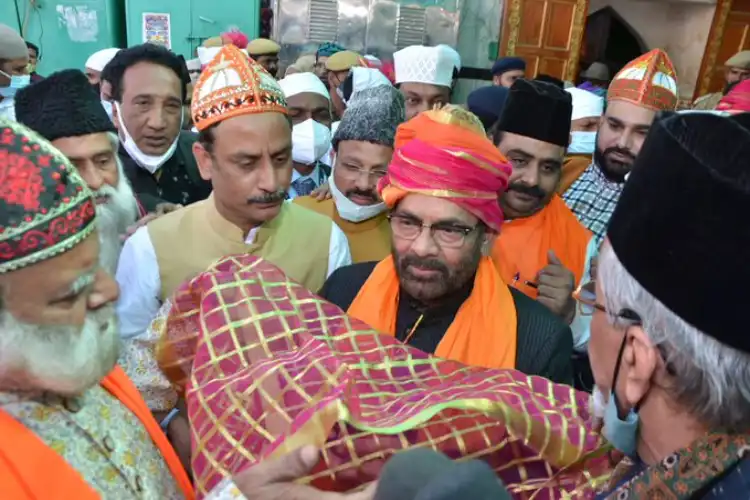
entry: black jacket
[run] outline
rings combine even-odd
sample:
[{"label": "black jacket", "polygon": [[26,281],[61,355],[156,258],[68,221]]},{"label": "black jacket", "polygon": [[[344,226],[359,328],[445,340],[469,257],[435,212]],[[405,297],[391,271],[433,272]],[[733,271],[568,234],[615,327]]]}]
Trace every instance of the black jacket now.
[{"label": "black jacket", "polygon": [[[573,348],[571,329],[543,305],[510,287],[515,304],[517,317],[517,344],[516,369],[529,375],[539,375],[558,383],[572,384],[573,376],[571,359]],[[377,262],[366,262],[340,268],[330,276],[318,294],[346,312],[361,288],[372,272]],[[434,353],[438,344],[452,322],[459,308],[471,292],[471,287],[458,293],[454,300],[450,300],[433,315],[426,315],[409,343],[414,347],[429,353]],[[406,301],[399,301],[396,337],[403,340],[413,326],[420,314]]]},{"label": "black jacket", "polygon": [[137,165],[121,145],[119,153],[125,173],[129,180],[138,199],[146,211],[153,212],[159,203],[167,202],[177,204],[187,205],[207,198],[212,190],[211,183],[201,178],[192,150],[193,145],[198,137],[190,131],[180,131],[177,147],[172,157],[154,174]]}]

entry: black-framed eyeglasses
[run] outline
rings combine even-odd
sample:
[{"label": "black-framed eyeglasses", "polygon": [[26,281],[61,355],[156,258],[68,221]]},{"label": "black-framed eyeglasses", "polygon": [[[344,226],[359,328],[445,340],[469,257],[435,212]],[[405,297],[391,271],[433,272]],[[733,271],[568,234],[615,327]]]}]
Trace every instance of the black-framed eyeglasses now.
[{"label": "black-framed eyeglasses", "polygon": [[415,240],[421,235],[423,230],[428,230],[433,241],[441,247],[453,249],[460,248],[464,245],[467,236],[479,229],[479,225],[471,227],[462,226],[450,223],[444,223],[426,224],[422,221],[414,218],[395,214],[388,215],[388,217],[393,233],[396,237],[411,241]]}]

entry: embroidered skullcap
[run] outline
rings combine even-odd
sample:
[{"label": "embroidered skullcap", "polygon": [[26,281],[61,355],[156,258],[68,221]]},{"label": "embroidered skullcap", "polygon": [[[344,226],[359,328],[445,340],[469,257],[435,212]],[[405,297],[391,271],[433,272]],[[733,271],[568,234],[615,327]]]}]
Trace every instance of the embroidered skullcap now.
[{"label": "embroidered skullcap", "polygon": [[28,49],[24,40],[16,30],[4,24],[0,23],[0,59],[8,60],[17,59],[28,57]]},{"label": "embroidered skullcap", "polygon": [[678,90],[676,73],[673,65],[665,51],[658,49],[654,49],[630,62],[617,73],[610,84],[607,95],[607,101],[623,100],[653,110],[674,110],[677,104]]},{"label": "embroidered skullcap", "polygon": [[85,64],[85,68],[100,72],[103,71],[104,67],[110,62],[121,49],[117,48],[108,48],[97,51],[88,58]]},{"label": "embroidered skullcap", "polygon": [[501,75],[506,72],[515,70],[526,71],[526,63],[524,59],[517,57],[504,57],[499,59],[493,64],[491,71],[493,76],[497,76]]},{"label": "embroidered skullcap", "polygon": [[405,48],[394,53],[395,77],[396,84],[409,83],[422,83],[451,88],[453,79],[454,62],[451,56],[444,50],[437,47],[431,47],[414,45]]},{"label": "embroidered skullcap", "polygon": [[330,57],[335,54],[347,50],[342,46],[334,42],[325,42],[320,45],[316,53],[316,57]]},{"label": "embroidered skullcap", "polygon": [[364,89],[354,93],[348,104],[347,108],[331,142],[335,149],[341,141],[353,141],[366,142],[393,147],[397,128],[405,119],[405,106],[403,94],[391,85],[387,84]]},{"label": "embroidered skullcap", "polygon": [[[750,202],[750,170],[746,167],[750,154],[750,114],[744,113],[724,117],[712,112],[694,111],[690,113],[665,113],[657,115],[637,157],[610,221],[607,234],[616,255],[625,268],[646,290],[682,319],[704,333],[733,348],[750,353],[750,336],[742,334],[747,323],[745,308],[750,298],[747,282],[750,278],[750,266],[744,250],[750,245],[750,226],[744,223],[743,216]],[[720,309],[721,314],[706,314]]]},{"label": "embroidered skullcap", "polygon": [[73,248],[89,236],[95,229],[95,201],[86,184],[66,157],[39,135],[17,122],[0,117],[0,207],[0,274],[10,272],[56,256]]},{"label": "embroidered skullcap", "polygon": [[325,64],[326,69],[333,72],[346,71],[354,67],[365,65],[363,59],[357,52],[347,50],[339,52],[329,57]]},{"label": "embroidered skullcap", "polygon": [[436,47],[442,50],[449,55],[453,62],[455,69],[460,72],[462,67],[462,63],[460,55],[454,48],[445,44],[441,44]]},{"label": "embroidered skullcap", "polygon": [[293,96],[303,93],[312,93],[320,95],[330,100],[330,95],[327,89],[318,76],[310,72],[298,73],[289,75],[278,81],[278,83],[287,99]]},{"label": "embroidered skullcap", "polygon": [[601,117],[604,109],[604,98],[589,91],[573,87],[571,87],[564,90],[572,96],[572,107],[573,105],[571,120],[574,121],[582,118],[597,117]]},{"label": "embroidered skullcap", "polygon": [[726,61],[725,66],[737,68],[742,69],[750,69],[750,50],[745,50],[740,52],[739,52],[731,57]]},{"label": "embroidered skullcap", "polygon": [[258,56],[278,54],[281,50],[281,46],[279,44],[272,40],[264,38],[259,38],[251,41],[247,46],[247,51],[250,56]]},{"label": "embroidered skullcap", "polygon": [[53,74],[42,80],[19,91],[15,98],[15,111],[17,120],[51,141],[64,137],[75,137],[104,132],[116,132],[113,123],[102,105],[100,97],[89,83],[87,78],[80,70],[68,69]]},{"label": "embroidered skullcap", "polygon": [[193,121],[197,130],[201,131],[225,119],[246,114],[273,112],[287,114],[286,102],[284,94],[277,81],[257,63],[234,45],[224,45],[214,59],[208,64],[195,85],[191,107]]}]

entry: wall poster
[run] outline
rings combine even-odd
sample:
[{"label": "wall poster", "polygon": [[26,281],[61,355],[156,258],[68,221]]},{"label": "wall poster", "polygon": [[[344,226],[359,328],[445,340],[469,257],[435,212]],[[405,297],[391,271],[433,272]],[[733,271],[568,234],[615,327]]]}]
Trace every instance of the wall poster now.
[{"label": "wall poster", "polygon": [[143,13],[142,22],[143,43],[154,43],[165,47],[171,50],[171,27],[170,14],[166,13]]}]

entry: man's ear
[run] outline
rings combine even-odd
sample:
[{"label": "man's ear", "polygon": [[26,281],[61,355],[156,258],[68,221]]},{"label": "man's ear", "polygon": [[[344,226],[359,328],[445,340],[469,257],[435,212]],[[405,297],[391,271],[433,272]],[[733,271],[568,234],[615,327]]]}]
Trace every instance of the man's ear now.
[{"label": "man's ear", "polygon": [[659,363],[659,352],[641,326],[637,325],[628,328],[625,348],[623,354],[621,369],[624,373],[625,391],[625,401],[628,407],[634,408],[640,403],[649,391]]},{"label": "man's ear", "polygon": [[213,159],[210,154],[200,142],[196,141],[192,146],[192,150],[202,179],[207,181],[211,180],[213,165]]}]

